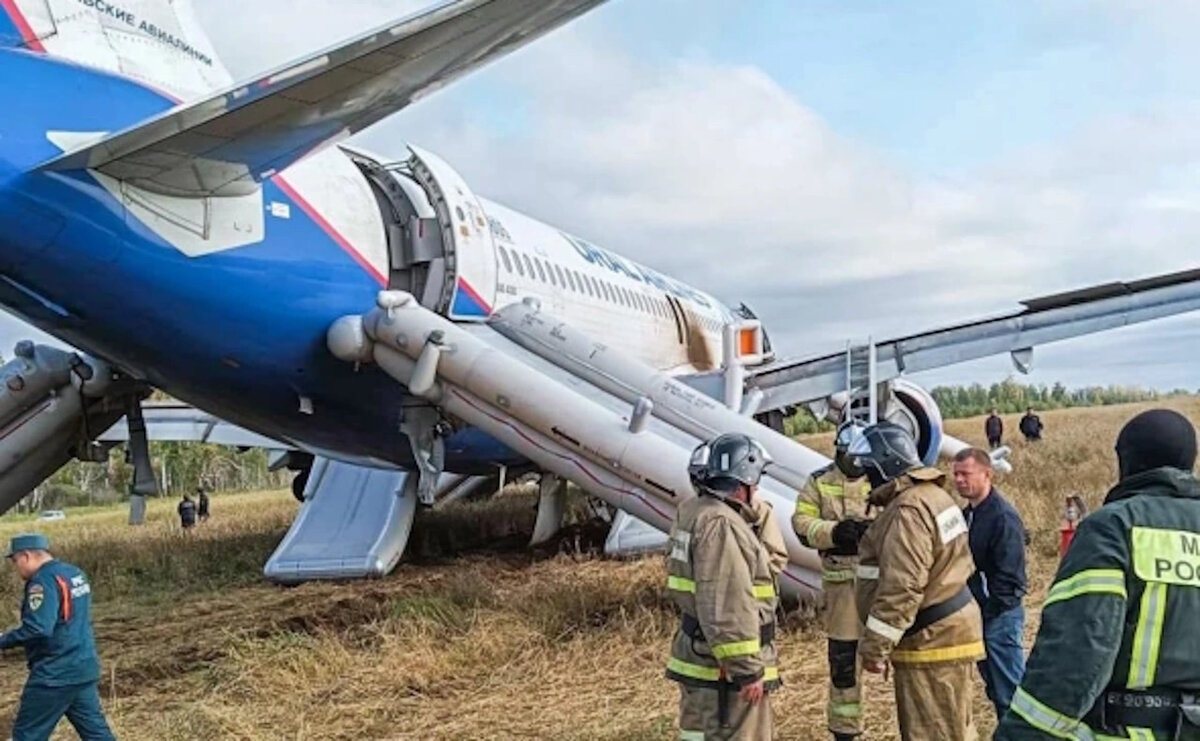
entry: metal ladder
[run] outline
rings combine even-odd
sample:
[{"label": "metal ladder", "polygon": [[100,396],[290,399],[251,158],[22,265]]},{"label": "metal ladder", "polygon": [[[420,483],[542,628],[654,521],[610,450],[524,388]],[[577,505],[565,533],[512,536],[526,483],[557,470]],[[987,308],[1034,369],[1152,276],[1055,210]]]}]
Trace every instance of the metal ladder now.
[{"label": "metal ladder", "polygon": [[[876,348],[873,338],[868,337],[866,344],[857,345],[847,342],[846,361],[847,407],[843,415],[844,420],[853,419],[864,425],[874,424],[877,420],[878,398],[878,387],[876,371]],[[867,401],[866,407],[853,403],[865,397]]]}]

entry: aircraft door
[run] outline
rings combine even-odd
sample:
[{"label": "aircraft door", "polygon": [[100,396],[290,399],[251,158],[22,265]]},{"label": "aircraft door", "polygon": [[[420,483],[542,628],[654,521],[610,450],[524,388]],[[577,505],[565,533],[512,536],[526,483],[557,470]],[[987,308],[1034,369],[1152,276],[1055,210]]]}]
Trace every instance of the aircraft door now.
[{"label": "aircraft door", "polygon": [[410,145],[411,156],[410,165],[413,176],[426,191],[437,214],[446,256],[446,286],[449,290],[442,293],[450,298],[446,305],[437,306],[437,310],[456,320],[483,321],[489,317],[496,300],[497,258],[488,217],[478,199],[458,173],[437,156]]}]

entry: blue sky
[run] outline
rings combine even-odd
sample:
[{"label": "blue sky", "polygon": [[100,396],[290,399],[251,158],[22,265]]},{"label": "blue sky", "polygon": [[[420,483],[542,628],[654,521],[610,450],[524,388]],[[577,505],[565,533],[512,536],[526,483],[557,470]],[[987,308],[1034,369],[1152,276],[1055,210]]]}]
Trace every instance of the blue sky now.
[{"label": "blue sky", "polygon": [[[744,300],[760,312],[782,353],[802,355],[842,346],[847,339],[906,333],[1015,308],[1017,300],[1097,283],[1195,267],[1200,236],[1200,55],[1190,33],[1200,19],[1200,5],[1181,1],[1085,0],[892,3],[879,1],[614,0],[580,21],[358,136],[361,144],[398,156],[407,140],[435,150],[459,170],[478,192],[656,267],[734,302]],[[199,0],[198,13],[235,77],[246,77],[428,4],[415,0]],[[1186,317],[1045,348],[1037,353],[1032,382],[1200,387],[1200,317]],[[926,382],[994,382],[1011,372],[1006,357],[919,377]]]}]

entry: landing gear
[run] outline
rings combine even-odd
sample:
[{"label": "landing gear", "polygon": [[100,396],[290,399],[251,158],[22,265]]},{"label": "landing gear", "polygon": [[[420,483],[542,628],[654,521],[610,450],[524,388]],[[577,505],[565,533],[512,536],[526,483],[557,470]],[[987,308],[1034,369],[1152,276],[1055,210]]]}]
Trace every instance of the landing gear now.
[{"label": "landing gear", "polygon": [[417,500],[421,505],[432,506],[436,499],[438,480],[444,469],[445,452],[444,438],[450,431],[435,406],[406,406],[400,430],[407,436],[411,446],[418,480],[416,487]]},{"label": "landing gear", "polygon": [[130,506],[129,525],[144,524],[147,496],[158,496],[159,493],[149,454],[148,439],[140,399],[131,397],[127,403],[127,418],[129,434],[129,452],[134,469],[133,480],[130,486]]}]

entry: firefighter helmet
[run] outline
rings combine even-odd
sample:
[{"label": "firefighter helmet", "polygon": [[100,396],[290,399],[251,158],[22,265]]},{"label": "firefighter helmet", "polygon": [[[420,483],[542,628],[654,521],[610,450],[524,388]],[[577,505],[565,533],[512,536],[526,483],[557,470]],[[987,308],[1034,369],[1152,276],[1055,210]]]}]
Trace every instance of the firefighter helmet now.
[{"label": "firefighter helmet", "polygon": [[874,486],[879,486],[913,469],[923,465],[914,440],[909,432],[895,423],[885,421],[867,427],[857,439],[851,442],[847,452],[866,473]]},{"label": "firefighter helmet", "polygon": [[753,486],[759,482],[763,469],[772,461],[765,449],[756,441],[744,434],[730,434],[721,435],[697,447],[692,453],[688,471],[693,485],[698,491],[724,496],[735,492],[740,485]]}]

